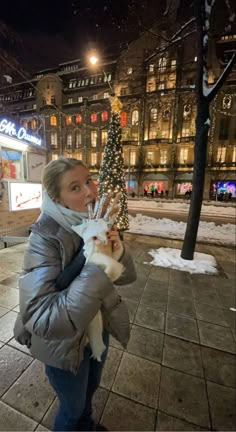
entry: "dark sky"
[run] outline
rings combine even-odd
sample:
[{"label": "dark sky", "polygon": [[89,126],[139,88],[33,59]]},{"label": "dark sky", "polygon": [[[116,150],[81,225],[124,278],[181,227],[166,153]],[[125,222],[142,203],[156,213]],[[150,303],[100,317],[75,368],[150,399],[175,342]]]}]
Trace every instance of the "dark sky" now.
[{"label": "dark sky", "polygon": [[[145,27],[151,27],[154,22],[160,22],[167,0],[39,0],[34,2],[30,0],[2,0],[0,11],[0,20],[9,26],[20,36],[21,44],[14,53],[27,71],[32,72],[56,66],[58,63],[84,57],[89,48],[97,48],[103,55],[118,51],[142,32]],[[178,0],[181,5],[180,12],[180,18],[190,11],[191,0]],[[216,4],[217,8],[222,7],[215,12],[221,20],[223,12],[227,11],[225,0],[217,0]],[[235,10],[235,1],[230,0],[231,5]],[[217,28],[223,27],[220,20]]]},{"label": "dark sky", "polygon": [[61,62],[70,60],[84,56],[89,47],[96,47],[105,53],[119,50],[121,46],[130,41],[144,29],[138,24],[141,17],[142,24],[150,26],[156,17],[159,17],[165,0],[56,0],[40,0],[36,2],[29,0],[6,0],[1,3],[0,20],[13,28],[19,35],[22,41],[21,47],[17,52],[19,60],[25,65],[28,70],[38,70],[56,65]]}]

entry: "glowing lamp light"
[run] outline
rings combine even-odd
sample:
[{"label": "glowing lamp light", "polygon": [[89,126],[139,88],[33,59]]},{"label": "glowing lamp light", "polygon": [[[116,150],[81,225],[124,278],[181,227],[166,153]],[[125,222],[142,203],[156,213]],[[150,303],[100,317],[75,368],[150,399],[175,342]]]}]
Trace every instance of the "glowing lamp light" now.
[{"label": "glowing lamp light", "polygon": [[91,55],[93,56],[90,56],[89,61],[90,59],[90,63],[93,65],[96,65],[98,61],[98,57],[94,56],[96,55]]}]

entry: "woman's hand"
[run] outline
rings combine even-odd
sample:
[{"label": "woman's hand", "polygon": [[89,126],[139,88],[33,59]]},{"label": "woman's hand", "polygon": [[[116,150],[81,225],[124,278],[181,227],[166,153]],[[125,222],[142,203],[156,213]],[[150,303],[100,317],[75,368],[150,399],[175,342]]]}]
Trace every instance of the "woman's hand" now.
[{"label": "woman's hand", "polygon": [[117,260],[120,258],[123,252],[124,248],[122,243],[120,239],[119,233],[116,226],[114,225],[111,230],[110,230],[106,233],[107,237],[107,244],[105,244],[96,238],[94,238],[94,240],[96,247],[96,251],[112,257]]},{"label": "woman's hand", "polygon": [[123,252],[124,248],[122,243],[120,239],[119,232],[116,225],[114,225],[111,230],[107,233],[107,236],[108,240],[112,242],[112,247],[113,257],[118,260],[121,256]]}]

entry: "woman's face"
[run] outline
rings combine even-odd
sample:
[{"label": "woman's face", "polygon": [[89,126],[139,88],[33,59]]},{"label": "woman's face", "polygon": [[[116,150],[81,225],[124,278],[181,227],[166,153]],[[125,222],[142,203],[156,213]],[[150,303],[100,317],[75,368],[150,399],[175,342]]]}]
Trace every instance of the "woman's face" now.
[{"label": "woman's face", "polygon": [[61,180],[60,191],[60,198],[56,201],[63,206],[72,210],[80,212],[87,212],[87,205],[95,200],[97,196],[97,188],[95,185],[87,168],[81,165],[76,165],[76,166],[67,171],[63,176]]}]

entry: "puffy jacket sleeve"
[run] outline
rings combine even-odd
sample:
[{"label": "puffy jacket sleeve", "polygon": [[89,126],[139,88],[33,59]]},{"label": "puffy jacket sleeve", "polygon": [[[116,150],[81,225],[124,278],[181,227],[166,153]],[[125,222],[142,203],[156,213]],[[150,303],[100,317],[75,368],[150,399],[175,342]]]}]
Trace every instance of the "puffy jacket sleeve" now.
[{"label": "puffy jacket sleeve", "polygon": [[124,248],[123,254],[119,260],[123,265],[124,266],[124,270],[122,274],[119,279],[118,278],[115,282],[116,285],[124,285],[129,284],[135,281],[137,277],[135,265],[127,245],[123,244]]},{"label": "puffy jacket sleeve", "polygon": [[92,264],[85,264],[79,276],[77,276],[67,289],[60,291],[56,291],[55,282],[58,275],[62,270],[61,254],[58,240],[48,240],[37,234],[31,234],[25,255],[24,264],[24,269],[19,279],[20,299],[20,311],[25,328],[31,333],[43,338],[50,339],[61,339],[73,337],[76,334],[82,334],[101,306],[103,299],[115,289],[103,270]]}]

